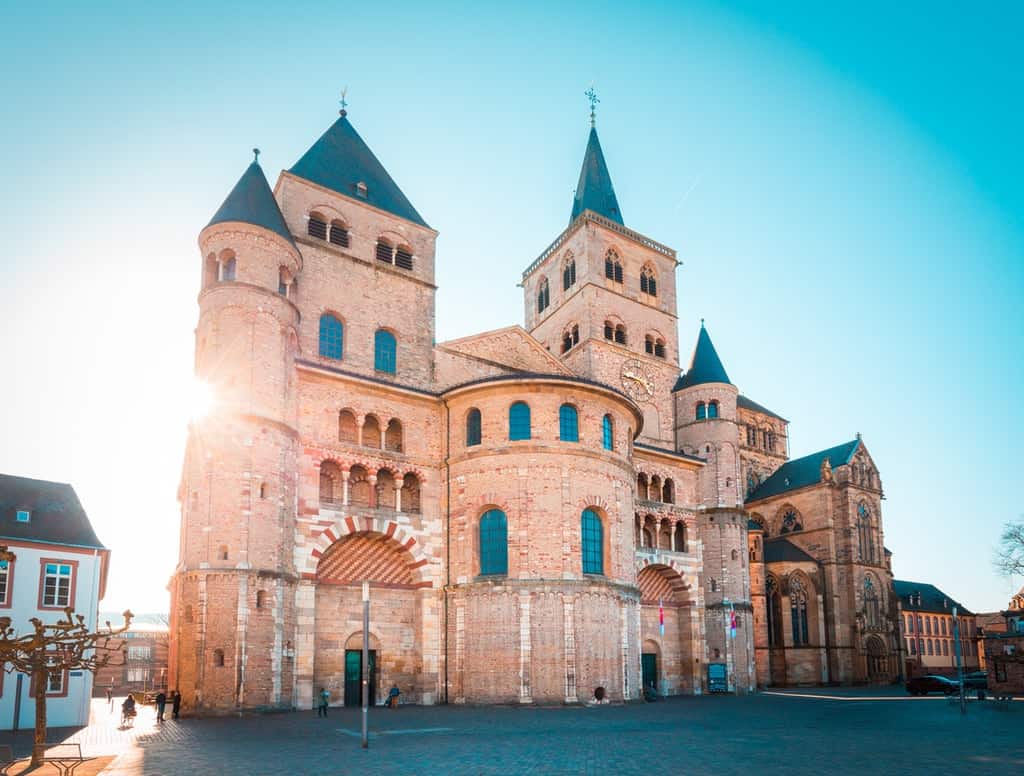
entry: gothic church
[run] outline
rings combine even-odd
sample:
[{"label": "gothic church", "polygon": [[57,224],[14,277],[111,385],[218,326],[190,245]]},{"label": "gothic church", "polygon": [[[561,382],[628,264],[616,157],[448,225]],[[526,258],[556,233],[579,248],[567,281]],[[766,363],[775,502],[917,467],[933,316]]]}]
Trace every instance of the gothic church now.
[{"label": "gothic church", "polygon": [[744,691],[770,685],[893,681],[899,670],[895,596],[882,533],[879,473],[860,437],[796,460],[789,459],[786,419],[738,393],[702,324],[685,371],[681,371],[675,283],[677,252],[625,225],[595,128],[590,131],[568,227],[523,271],[525,323],[435,344],[435,233],[353,127],[344,112],[271,189],[259,164],[253,161],[198,238],[202,259],[194,369],[218,397],[214,412],[191,425],[182,473],[180,557],[172,582],[170,681],[193,714],[260,708],[310,708],[321,686],[339,703],[358,703],[362,654],[362,582],[371,584],[370,687],[377,700],[396,684],[406,701],[418,703],[575,703],[603,694],[613,700],[637,699],[651,685],[661,694]]}]

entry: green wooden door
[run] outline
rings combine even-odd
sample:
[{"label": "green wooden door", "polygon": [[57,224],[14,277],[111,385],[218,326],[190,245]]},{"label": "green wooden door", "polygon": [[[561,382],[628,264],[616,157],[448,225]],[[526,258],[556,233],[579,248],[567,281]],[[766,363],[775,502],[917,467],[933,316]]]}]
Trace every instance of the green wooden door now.
[{"label": "green wooden door", "polygon": [[[344,706],[360,707],[362,702],[361,693],[362,658],[362,650],[345,650],[344,698]],[[369,705],[374,705],[376,701],[376,652],[372,649],[369,653]]]},{"label": "green wooden door", "polygon": [[642,653],[642,686],[646,689],[653,686],[657,691],[657,657],[655,653]]}]

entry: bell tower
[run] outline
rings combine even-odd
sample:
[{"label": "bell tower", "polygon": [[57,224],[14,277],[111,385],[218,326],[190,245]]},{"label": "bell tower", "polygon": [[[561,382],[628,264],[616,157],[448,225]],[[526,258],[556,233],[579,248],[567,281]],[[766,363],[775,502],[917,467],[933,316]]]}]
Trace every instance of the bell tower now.
[{"label": "bell tower", "polygon": [[526,329],[552,352],[561,358],[576,374],[610,385],[630,395],[644,411],[644,423],[639,440],[661,447],[673,446],[672,389],[679,372],[675,276],[677,252],[625,226],[598,136],[593,108],[597,97],[589,92],[592,106],[590,131],[568,226],[523,274]]}]

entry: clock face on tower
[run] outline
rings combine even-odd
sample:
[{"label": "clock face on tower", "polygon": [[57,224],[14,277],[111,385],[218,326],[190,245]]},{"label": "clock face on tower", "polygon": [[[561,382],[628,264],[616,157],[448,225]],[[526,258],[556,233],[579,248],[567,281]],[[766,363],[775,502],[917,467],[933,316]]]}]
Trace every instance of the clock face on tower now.
[{"label": "clock face on tower", "polygon": [[621,366],[620,379],[623,390],[637,402],[649,401],[654,397],[655,379],[652,370],[638,359],[626,359]]}]

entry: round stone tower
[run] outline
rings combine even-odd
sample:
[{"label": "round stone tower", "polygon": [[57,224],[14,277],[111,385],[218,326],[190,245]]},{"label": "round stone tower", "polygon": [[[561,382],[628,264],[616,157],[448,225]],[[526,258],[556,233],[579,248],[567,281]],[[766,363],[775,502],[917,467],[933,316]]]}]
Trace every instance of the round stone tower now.
[{"label": "round stone tower", "polygon": [[[289,664],[294,630],[294,590],[293,533],[297,444],[294,374],[299,313],[294,301],[302,260],[259,165],[254,160],[199,238],[203,267],[196,338],[195,374],[213,394],[211,410],[191,424],[179,496],[183,515],[179,562],[172,584],[171,628],[175,630],[168,681],[182,693],[185,709],[197,712],[292,705],[293,673]],[[209,616],[214,612],[238,612],[235,617]]]}]

